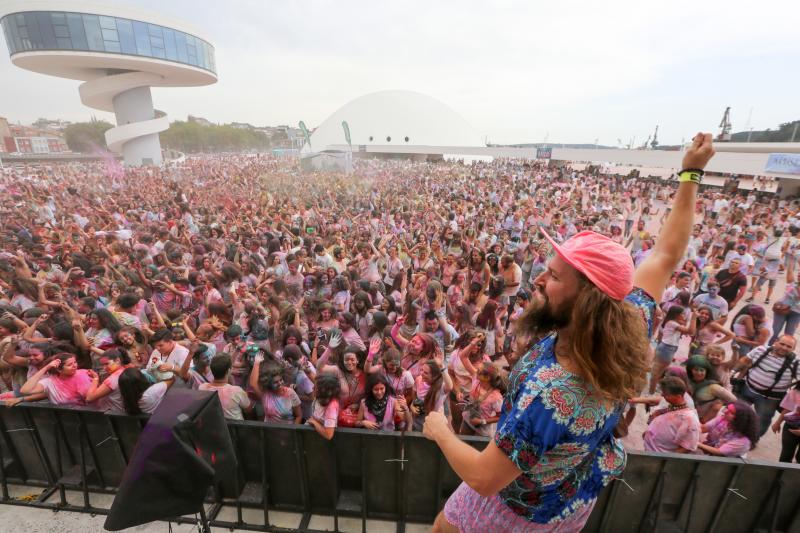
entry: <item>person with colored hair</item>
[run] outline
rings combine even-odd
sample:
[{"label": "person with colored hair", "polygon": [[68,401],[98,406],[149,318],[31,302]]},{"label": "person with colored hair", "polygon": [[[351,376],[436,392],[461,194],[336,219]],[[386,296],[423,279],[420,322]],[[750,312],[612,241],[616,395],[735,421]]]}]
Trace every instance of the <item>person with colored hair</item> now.
[{"label": "person with colored hair", "polygon": [[748,452],[755,447],[759,439],[759,429],[758,416],[750,405],[744,402],[737,401],[729,404],[721,410],[715,418],[701,426],[702,432],[707,434],[705,441],[698,444],[698,449],[708,455],[745,458]]}]

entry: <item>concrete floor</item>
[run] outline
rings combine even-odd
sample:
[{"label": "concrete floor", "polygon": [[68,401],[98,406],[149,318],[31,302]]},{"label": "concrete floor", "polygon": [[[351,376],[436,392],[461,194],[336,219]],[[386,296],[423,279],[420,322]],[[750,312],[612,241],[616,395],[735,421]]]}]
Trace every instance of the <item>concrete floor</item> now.
[{"label": "concrete floor", "polygon": [[[0,533],[83,533],[103,531],[104,516],[91,516],[87,514],[62,511],[55,513],[46,510],[6,505],[0,505]],[[292,513],[276,513],[271,519],[274,525],[289,528],[299,525],[300,516]],[[127,532],[148,533],[168,533],[168,526],[167,522],[158,522],[123,530]],[[369,520],[367,524],[367,532],[372,533],[396,533],[395,523]],[[356,533],[361,533],[361,520],[341,518],[339,522],[340,531]],[[329,517],[313,517],[309,526],[316,529],[333,531],[333,519]],[[197,527],[189,524],[172,524],[173,533],[197,533]],[[430,525],[407,524],[406,531],[410,533],[421,533],[430,531]],[[231,530],[219,528],[211,528],[215,532],[226,532]],[[243,532],[246,530],[235,529],[234,532]],[[245,521],[248,518],[245,512]]]},{"label": "concrete floor", "polygon": [[[0,533],[83,533],[104,531],[103,527],[105,515],[92,516],[85,513],[62,511],[54,512],[46,509],[0,504]],[[272,525],[289,529],[298,527],[302,518],[302,514],[296,513],[271,511],[269,517]],[[367,529],[368,533],[396,533],[396,523],[388,521],[367,520]],[[308,528],[324,531],[334,531],[334,517],[313,515]],[[156,522],[124,530],[126,532],[149,533],[167,533],[169,526],[166,522]],[[348,533],[361,533],[361,523],[359,519],[341,517],[339,521],[339,530]],[[32,487],[10,486],[9,491],[13,498],[23,498],[40,495],[41,491]],[[243,509],[243,519],[246,523],[263,525],[263,511],[254,509]],[[100,508],[110,508],[114,495],[94,494],[89,496],[92,506]],[[226,506],[219,512],[217,519],[227,521],[236,521],[236,507]],[[191,524],[173,524],[171,529],[175,533],[197,533],[197,527]],[[422,533],[430,531],[430,524],[406,524],[406,531],[410,533]],[[71,505],[83,505],[82,493],[75,491],[67,491],[67,500]],[[226,528],[211,528],[214,532],[232,531]],[[51,496],[50,501],[57,500],[58,496]],[[247,530],[235,529],[234,532],[243,532]]]}]

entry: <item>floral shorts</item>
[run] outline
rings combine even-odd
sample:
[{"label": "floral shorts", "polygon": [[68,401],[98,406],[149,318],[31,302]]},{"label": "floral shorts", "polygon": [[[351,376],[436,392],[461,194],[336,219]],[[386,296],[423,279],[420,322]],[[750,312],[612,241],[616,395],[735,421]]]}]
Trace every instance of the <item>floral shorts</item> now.
[{"label": "floral shorts", "polygon": [[503,533],[507,532],[520,533],[532,531],[550,533],[575,533],[580,532],[590,516],[596,502],[595,500],[580,509],[566,519],[552,524],[540,524],[531,522],[517,514],[504,504],[498,495],[483,497],[466,484],[462,482],[445,504],[444,513],[447,522],[456,527],[463,533],[479,532],[484,533]]}]

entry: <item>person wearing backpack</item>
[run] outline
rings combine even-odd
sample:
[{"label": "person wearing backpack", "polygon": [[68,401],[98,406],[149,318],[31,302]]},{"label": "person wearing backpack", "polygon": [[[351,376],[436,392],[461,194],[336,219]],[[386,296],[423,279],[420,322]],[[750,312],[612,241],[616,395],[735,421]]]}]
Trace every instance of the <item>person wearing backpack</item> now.
[{"label": "person wearing backpack", "polygon": [[739,359],[734,370],[738,372],[738,381],[732,380],[734,384],[734,391],[738,398],[753,405],[760,419],[759,430],[762,437],[767,431],[781,401],[792,384],[798,378],[798,360],[793,351],[796,345],[795,337],[788,335],[781,335],[771,347],[761,346],[754,349],[745,356]]}]

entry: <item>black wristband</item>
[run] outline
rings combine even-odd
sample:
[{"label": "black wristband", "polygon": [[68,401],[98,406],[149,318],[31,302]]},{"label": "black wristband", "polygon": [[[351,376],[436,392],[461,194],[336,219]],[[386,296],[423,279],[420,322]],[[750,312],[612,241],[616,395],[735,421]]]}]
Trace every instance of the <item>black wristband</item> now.
[{"label": "black wristband", "polygon": [[699,176],[704,176],[704,171],[703,169],[693,168],[687,168],[680,170],[677,174],[679,175],[684,172],[688,172],[697,173],[701,175]]}]

